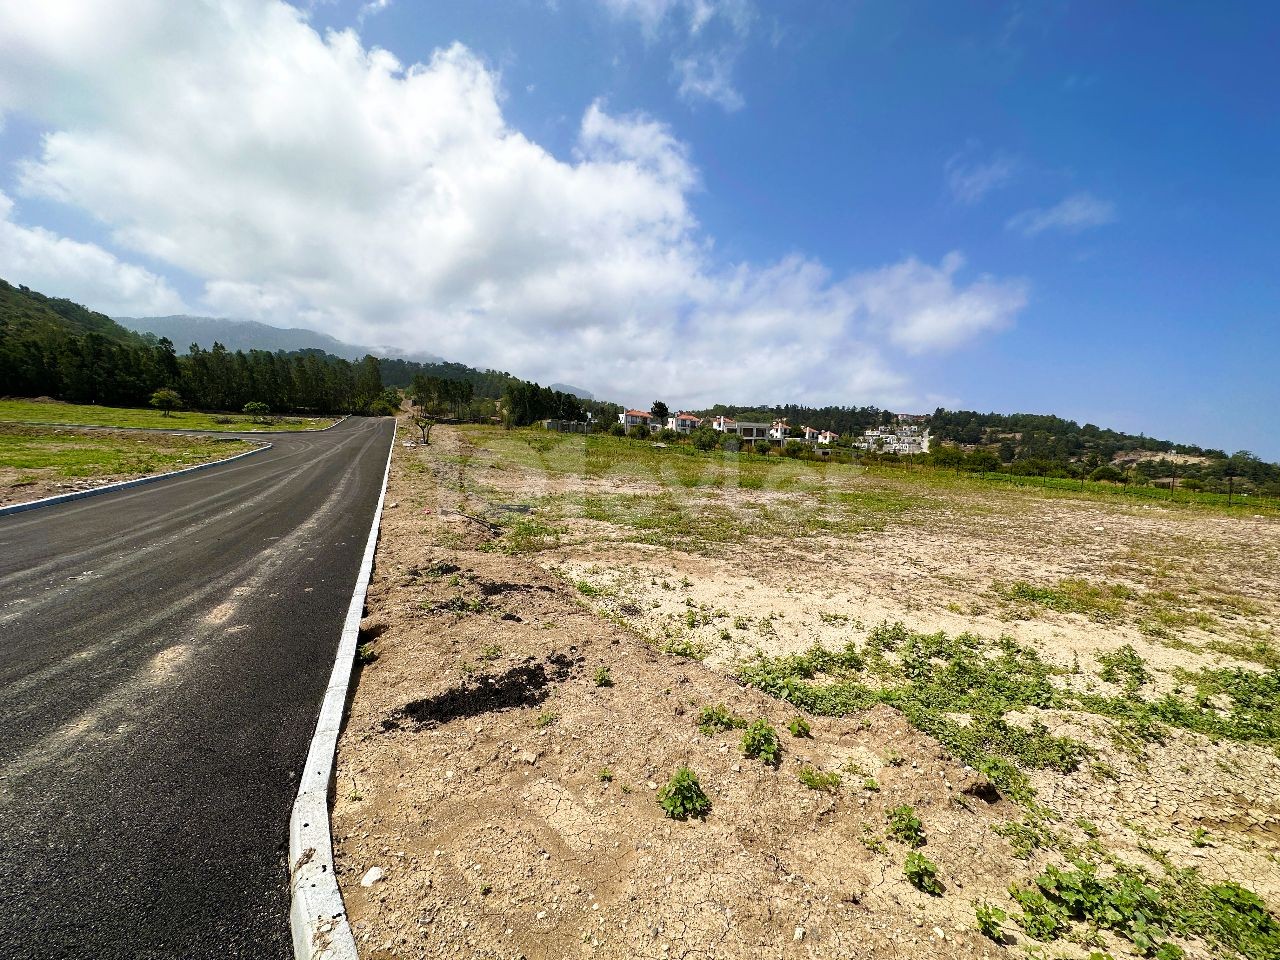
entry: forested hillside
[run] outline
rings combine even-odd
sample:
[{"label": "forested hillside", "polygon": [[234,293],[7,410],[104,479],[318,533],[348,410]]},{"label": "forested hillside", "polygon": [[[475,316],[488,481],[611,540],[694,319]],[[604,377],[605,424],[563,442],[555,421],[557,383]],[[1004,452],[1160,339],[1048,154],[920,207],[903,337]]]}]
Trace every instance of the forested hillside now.
[{"label": "forested hillside", "polygon": [[1280,493],[1280,466],[1262,461],[1247,450],[1228,455],[1225,451],[1124,433],[1050,415],[978,413],[974,411],[954,411],[938,408],[929,419],[936,450],[948,442],[977,451],[990,451],[1014,473],[1070,474],[1123,467],[1135,481],[1171,480],[1186,487],[1225,490],[1230,482],[1271,494]]},{"label": "forested hillside", "polygon": [[146,405],[156,389],[176,389],[186,406],[210,410],[239,410],[249,402],[267,403],[273,412],[367,412],[386,400],[378,361],[371,356],[356,364],[316,351],[272,353],[266,351],[230,352],[216,342],[208,351],[193,345],[189,354],[180,356],[167,338],[153,343],[104,316],[66,300],[56,299],[0,280],[0,381],[4,393],[20,396],[47,396],[72,402],[117,405]]}]

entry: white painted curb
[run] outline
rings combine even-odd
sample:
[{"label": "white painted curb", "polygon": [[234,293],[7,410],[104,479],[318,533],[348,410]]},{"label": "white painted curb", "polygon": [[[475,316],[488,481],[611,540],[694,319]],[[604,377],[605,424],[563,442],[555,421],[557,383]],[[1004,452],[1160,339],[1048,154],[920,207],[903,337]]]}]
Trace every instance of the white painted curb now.
[{"label": "white painted curb", "polygon": [[257,448],[223,459],[200,464],[174,471],[142,477],[65,494],[61,494],[8,506],[0,507],[0,516],[18,513],[56,504],[95,496],[155,482],[176,476],[220,466],[242,458],[256,454],[272,447],[272,443],[261,443]]},{"label": "white painted curb", "polygon": [[330,678],[290,819],[290,848],[291,924],[295,957],[301,960],[358,960],[357,950],[334,871],[328,799],[338,738],[341,730],[348,688],[351,680],[365,598],[371,574],[396,434],[394,428],[380,495]]}]

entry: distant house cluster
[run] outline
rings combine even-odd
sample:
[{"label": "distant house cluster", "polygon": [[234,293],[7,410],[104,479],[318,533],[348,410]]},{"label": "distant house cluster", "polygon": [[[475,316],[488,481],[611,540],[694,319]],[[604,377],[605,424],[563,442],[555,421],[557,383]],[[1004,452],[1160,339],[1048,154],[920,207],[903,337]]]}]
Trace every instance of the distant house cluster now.
[{"label": "distant house cluster", "polygon": [[[665,428],[687,436],[704,425],[720,433],[736,435],[744,441],[784,443],[794,441],[810,446],[818,453],[826,454],[840,441],[839,435],[829,430],[819,430],[807,425],[792,427],[786,419],[777,419],[770,423],[737,420],[723,415],[705,419],[691,412],[680,411],[662,421],[654,418],[648,410],[628,409],[618,414],[618,422],[627,432],[638,426],[655,434]],[[928,452],[929,440],[926,415],[897,414],[892,424],[866,430],[863,436],[854,440],[852,446],[856,449],[899,454]]]},{"label": "distant house cluster", "polygon": [[930,440],[928,428],[923,426],[927,419],[926,415],[906,414],[897,414],[893,423],[867,429],[860,438],[855,439],[853,446],[858,449],[903,455],[925,453],[929,451]]}]

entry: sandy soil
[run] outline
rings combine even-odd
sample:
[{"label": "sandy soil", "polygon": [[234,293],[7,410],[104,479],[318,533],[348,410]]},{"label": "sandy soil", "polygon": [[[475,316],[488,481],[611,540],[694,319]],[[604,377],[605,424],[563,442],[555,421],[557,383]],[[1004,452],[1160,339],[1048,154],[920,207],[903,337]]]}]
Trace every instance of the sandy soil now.
[{"label": "sandy soil", "polygon": [[[1007,950],[976,932],[974,905],[1009,901],[1005,891],[1063,858],[1047,849],[1021,857],[993,829],[1026,813],[885,706],[844,719],[810,717],[812,738],[794,738],[785,730],[795,711],[731,678],[732,664],[755,651],[776,654],[860,640],[881,621],[901,621],[915,630],[1007,634],[1081,675],[1066,681],[1098,685],[1096,656],[1128,643],[1147,660],[1155,693],[1176,686],[1176,670],[1227,664],[1255,670],[1279,623],[1280,525],[1268,518],[1229,518],[1152,506],[1040,498],[1025,492],[909,489],[917,506],[849,534],[763,535],[687,551],[641,542],[629,531],[555,507],[564,494],[661,491],[664,481],[528,470],[477,450],[458,431],[438,427],[430,447],[397,446],[364,630],[367,654],[339,750],[334,825],[339,880],[365,957],[996,957]],[[1089,820],[1118,858],[1159,871],[1152,852],[1215,880],[1244,880],[1275,909],[1280,903],[1280,762],[1272,751],[1174,731],[1162,746],[1122,744],[1102,717],[1039,710],[1037,719],[1095,749],[1095,764],[1072,774],[1035,771],[1032,783],[1064,834],[1084,843],[1077,819]],[[903,803],[916,808],[946,892],[937,898],[915,889],[902,875],[906,847],[886,835],[886,812]],[[784,757],[777,769],[741,756],[739,730],[703,736],[694,717],[715,703],[778,728]],[[1008,599],[1000,586],[1019,581],[1051,585],[1074,579],[1124,587],[1122,600],[1065,613]],[[713,805],[706,821],[664,818],[655,793],[683,763],[694,769]],[[507,555],[502,524],[523,501],[556,518],[558,537],[537,553]],[[807,492],[766,489],[685,493],[736,510],[789,508]],[[1124,957],[1132,946],[1103,931],[1093,946],[1057,940],[1052,956],[1083,957],[1100,947]],[[843,774],[833,793],[807,789],[796,776],[804,766]],[[659,652],[674,639],[705,652],[702,662]],[[1007,946],[1033,944],[1008,921]],[[1214,955],[1190,941],[1187,957]],[[614,683],[595,683],[603,667]]]}]

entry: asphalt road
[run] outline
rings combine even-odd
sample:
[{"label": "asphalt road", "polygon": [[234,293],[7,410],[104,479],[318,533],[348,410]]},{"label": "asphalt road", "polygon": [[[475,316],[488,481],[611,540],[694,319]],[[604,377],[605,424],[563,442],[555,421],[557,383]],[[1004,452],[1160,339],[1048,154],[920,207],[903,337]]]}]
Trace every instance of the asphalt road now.
[{"label": "asphalt road", "polygon": [[142,487],[0,518],[0,958],[290,958],[287,861],[288,818],[375,509],[392,431],[391,419],[349,419],[328,432],[270,436],[274,448],[228,465]]}]

